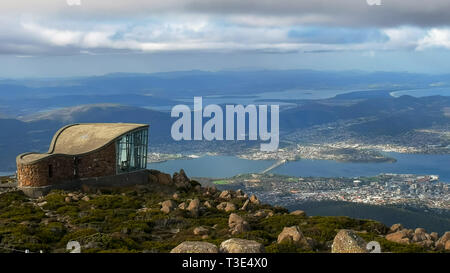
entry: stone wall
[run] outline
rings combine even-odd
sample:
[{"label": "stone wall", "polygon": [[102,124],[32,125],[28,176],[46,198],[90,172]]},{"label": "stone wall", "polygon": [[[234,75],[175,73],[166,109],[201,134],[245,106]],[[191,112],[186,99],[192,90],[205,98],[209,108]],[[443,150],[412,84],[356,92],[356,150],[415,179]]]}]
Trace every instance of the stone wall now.
[{"label": "stone wall", "polygon": [[[111,176],[116,174],[116,159],[115,144],[114,142],[97,151],[81,156],[76,156],[56,155],[34,163],[28,164],[18,164],[17,168],[18,178],[18,183],[19,187],[39,187],[52,185],[70,181],[83,178],[99,177],[106,176]],[[51,169],[52,176],[50,177],[49,165]]]}]

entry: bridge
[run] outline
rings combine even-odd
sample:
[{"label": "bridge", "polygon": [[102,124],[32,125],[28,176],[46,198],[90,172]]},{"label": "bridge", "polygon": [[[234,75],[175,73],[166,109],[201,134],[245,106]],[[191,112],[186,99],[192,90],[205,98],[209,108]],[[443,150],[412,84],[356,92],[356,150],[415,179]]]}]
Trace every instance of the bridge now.
[{"label": "bridge", "polygon": [[282,159],[280,160],[279,160],[269,167],[260,173],[260,174],[264,174],[280,166],[281,165],[282,165],[288,161],[286,159]]}]

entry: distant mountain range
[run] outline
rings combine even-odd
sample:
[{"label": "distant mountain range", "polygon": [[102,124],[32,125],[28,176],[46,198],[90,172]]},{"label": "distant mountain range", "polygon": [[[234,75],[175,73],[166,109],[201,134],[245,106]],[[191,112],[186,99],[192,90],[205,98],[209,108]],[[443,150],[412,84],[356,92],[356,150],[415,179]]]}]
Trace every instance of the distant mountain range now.
[{"label": "distant mountain range", "polygon": [[221,71],[216,72],[194,71],[141,74],[116,73],[102,76],[58,79],[38,79],[0,80],[0,170],[13,170],[15,166],[15,156],[26,151],[46,151],[53,135],[59,128],[69,123],[90,122],[130,122],[150,124],[150,144],[171,143],[170,128],[173,120],[167,112],[155,111],[163,106],[170,107],[194,96],[220,95],[225,97],[240,96],[250,96],[269,91],[274,92],[292,89],[312,90],[311,92],[334,89],[345,90],[362,90],[338,95],[334,98],[315,100],[284,99],[280,97],[279,101],[290,103],[289,108],[282,108],[280,115],[281,141],[284,135],[299,130],[346,120],[360,120],[344,129],[353,134],[370,138],[381,136],[395,137],[419,129],[448,125],[450,117],[450,98],[446,96],[434,96],[417,98],[409,96],[404,96],[397,98],[390,96],[390,92],[409,88],[425,88],[437,83],[443,88],[450,85],[450,75],[432,75],[380,72],[370,73],[358,71],[330,72],[303,70]]}]

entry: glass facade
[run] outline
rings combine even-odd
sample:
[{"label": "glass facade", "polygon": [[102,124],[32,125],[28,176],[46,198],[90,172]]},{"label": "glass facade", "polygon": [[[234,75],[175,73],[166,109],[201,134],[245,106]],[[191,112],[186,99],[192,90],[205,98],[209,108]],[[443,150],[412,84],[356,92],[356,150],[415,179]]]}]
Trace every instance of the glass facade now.
[{"label": "glass facade", "polygon": [[142,169],[145,169],[147,165],[148,139],[148,129],[146,128],[128,133],[117,140],[116,145],[117,156],[116,161],[117,169],[116,167],[117,173],[124,173]]}]

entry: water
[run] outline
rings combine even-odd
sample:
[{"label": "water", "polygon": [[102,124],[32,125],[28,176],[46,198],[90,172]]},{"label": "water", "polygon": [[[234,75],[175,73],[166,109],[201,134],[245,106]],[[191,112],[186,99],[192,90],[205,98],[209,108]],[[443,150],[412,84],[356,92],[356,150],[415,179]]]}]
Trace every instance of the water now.
[{"label": "water", "polygon": [[1,172],[0,170],[0,176],[10,176],[15,174],[15,172],[14,171],[8,172]]},{"label": "water", "polygon": [[231,156],[205,156],[195,159],[179,159],[156,163],[151,163],[146,166],[150,169],[155,169],[167,173],[172,173],[177,172],[183,168],[188,176],[197,177],[210,177],[217,178],[230,177],[238,174],[251,173],[257,173],[262,171],[272,165],[275,162],[271,160],[256,161],[243,159]]},{"label": "water", "polygon": [[[347,177],[366,176],[373,176],[383,173],[395,173],[425,175],[439,175],[441,181],[450,182],[450,155],[425,155],[407,154],[389,153],[388,155],[397,159],[396,163],[353,163],[339,162],[327,160],[302,160],[289,162],[271,171],[271,173],[293,176]],[[269,160],[259,161],[247,160],[229,156],[205,156],[197,159],[190,159],[172,160],[164,162],[148,164],[148,168],[159,170],[163,172],[172,173],[183,168],[189,176],[219,178],[230,177],[238,174],[247,173],[259,173],[276,162]]]},{"label": "water", "polygon": [[[322,90],[302,89],[287,89],[289,90],[256,93],[249,95],[239,95],[235,94],[231,95],[211,95],[202,97],[204,104],[241,104],[245,105],[252,104],[261,104],[259,100],[265,100],[262,104],[270,104],[273,103],[281,105],[292,105],[292,103],[280,102],[277,100],[289,100],[312,99],[322,99],[331,98],[339,94],[343,94],[358,91],[362,91],[361,89],[355,90],[345,90],[326,89]],[[189,105],[193,105],[193,98],[184,98],[175,100]]]},{"label": "water", "polygon": [[403,95],[408,95],[416,97],[434,96],[437,95],[446,96],[450,96],[450,90],[448,87],[440,88],[435,87],[437,88],[417,89],[406,90],[396,91],[391,93],[391,96],[398,97],[402,96]]}]

